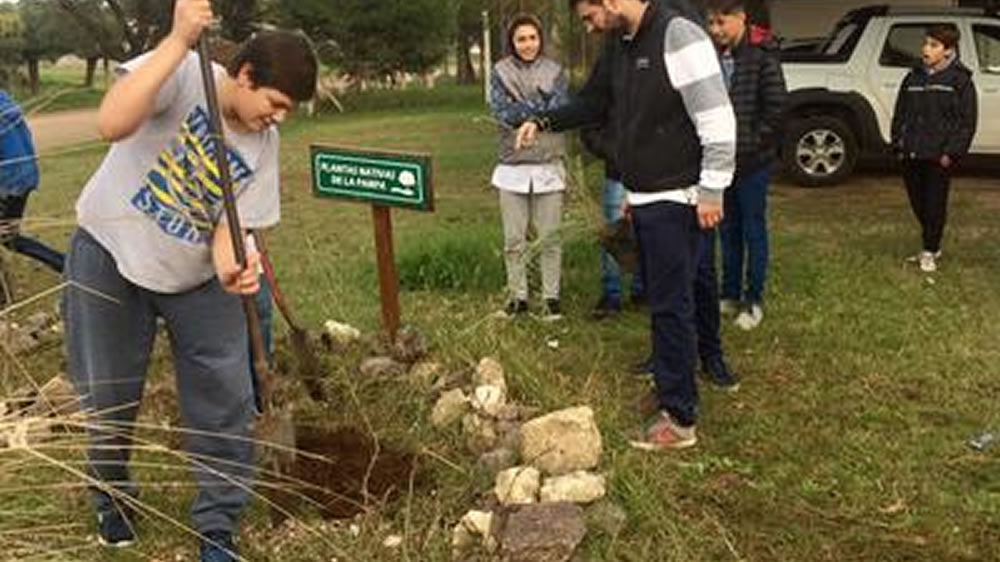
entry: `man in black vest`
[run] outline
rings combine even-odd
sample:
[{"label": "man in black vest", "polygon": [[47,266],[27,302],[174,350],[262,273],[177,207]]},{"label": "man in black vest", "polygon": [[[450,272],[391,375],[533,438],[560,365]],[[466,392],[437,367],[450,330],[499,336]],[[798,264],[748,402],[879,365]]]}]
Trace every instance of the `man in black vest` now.
[{"label": "man in black vest", "polygon": [[539,131],[559,131],[602,122],[610,114],[616,140],[615,155],[628,190],[628,200],[643,251],[642,256],[653,335],[653,369],[660,411],[632,445],[647,450],[679,449],[695,445],[698,396],[695,379],[696,337],[693,289],[701,230],[715,228],[721,220],[723,192],[731,183],[735,165],[735,120],[712,42],[700,24],[700,14],[684,0],[568,0],[588,31],[608,31],[611,35],[590,78],[574,102],[559,109],[538,114],[519,128],[517,146],[530,145]]}]

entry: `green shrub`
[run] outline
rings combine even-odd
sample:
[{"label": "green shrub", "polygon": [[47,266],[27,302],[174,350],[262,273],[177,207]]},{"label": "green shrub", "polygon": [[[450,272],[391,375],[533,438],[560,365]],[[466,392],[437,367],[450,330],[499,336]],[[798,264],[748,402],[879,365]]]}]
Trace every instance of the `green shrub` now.
[{"label": "green shrub", "polygon": [[405,290],[450,290],[488,292],[503,288],[505,277],[501,245],[498,234],[499,228],[489,229],[480,224],[466,231],[450,231],[401,248],[400,255],[397,259],[400,285]]}]

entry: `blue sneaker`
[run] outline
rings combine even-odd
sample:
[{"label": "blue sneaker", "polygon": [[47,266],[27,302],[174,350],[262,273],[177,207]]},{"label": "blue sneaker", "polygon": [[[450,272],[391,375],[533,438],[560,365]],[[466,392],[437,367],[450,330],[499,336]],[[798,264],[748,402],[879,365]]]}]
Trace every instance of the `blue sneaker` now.
[{"label": "blue sneaker", "polygon": [[237,562],[238,558],[237,550],[233,542],[232,534],[224,531],[211,531],[204,534],[200,546],[200,562]]},{"label": "blue sneaker", "polygon": [[121,508],[114,508],[108,511],[98,513],[98,540],[101,545],[116,548],[124,548],[133,544],[135,539],[133,511],[126,507]]}]

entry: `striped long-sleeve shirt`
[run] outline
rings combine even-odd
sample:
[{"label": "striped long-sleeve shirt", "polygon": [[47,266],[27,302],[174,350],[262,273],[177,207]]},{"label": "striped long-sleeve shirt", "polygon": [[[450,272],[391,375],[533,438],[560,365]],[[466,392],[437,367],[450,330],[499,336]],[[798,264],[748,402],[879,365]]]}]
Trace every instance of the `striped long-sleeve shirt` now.
[{"label": "striped long-sleeve shirt", "polygon": [[627,37],[621,32],[609,39],[585,86],[570,105],[538,115],[538,121],[545,127],[558,131],[601,122],[611,114],[616,138],[615,154],[633,205],[667,200],[695,205],[698,200],[721,202],[723,192],[731,183],[735,169],[736,123],[714,46],[703,28],[689,17],[666,4],[651,2],[635,34]]},{"label": "striped long-sleeve shirt", "polygon": [[664,39],[664,59],[670,85],[680,93],[685,108],[695,126],[702,150],[699,183],[699,199],[709,199],[721,204],[722,193],[732,182],[735,171],[736,145],[736,120],[718,60],[717,51],[704,29],[690,20],[682,17],[675,17],[668,23]]}]

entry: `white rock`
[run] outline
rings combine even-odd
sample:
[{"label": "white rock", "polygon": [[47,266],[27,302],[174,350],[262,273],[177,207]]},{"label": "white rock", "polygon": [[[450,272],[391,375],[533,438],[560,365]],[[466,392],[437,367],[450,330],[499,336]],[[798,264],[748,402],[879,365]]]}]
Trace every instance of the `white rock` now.
[{"label": "white rock", "polygon": [[490,384],[485,385],[481,385],[475,388],[472,400],[472,406],[478,412],[493,417],[497,417],[503,408],[506,402],[505,390],[501,387]]},{"label": "white rock", "polygon": [[494,491],[497,498],[502,505],[527,504],[536,503],[541,483],[541,474],[534,466],[519,466],[500,472],[497,476]]},{"label": "white rock", "polygon": [[456,389],[445,393],[439,398],[434,407],[431,416],[432,424],[436,427],[442,427],[447,426],[462,418],[469,409],[469,399],[461,389]]},{"label": "white rock", "polygon": [[462,557],[463,553],[473,546],[477,542],[476,537],[461,521],[453,527],[451,545],[452,546],[453,558],[457,560]]},{"label": "white rock", "polygon": [[327,320],[324,324],[324,328],[326,332],[333,340],[342,345],[347,345],[361,338],[361,332],[356,328],[348,324],[339,322],[332,320]]},{"label": "white rock", "polygon": [[534,419],[522,425],[520,431],[520,451],[522,460],[550,475],[561,475],[580,470],[594,469],[598,464],[602,450],[602,438],[595,422],[593,410],[588,407],[577,407],[551,413]]},{"label": "white rock", "polygon": [[482,359],[477,366],[473,379],[473,386],[492,385],[502,389],[504,396],[507,394],[507,385],[503,367],[499,362],[492,358],[487,357]]},{"label": "white rock", "polygon": [[540,501],[543,503],[568,502],[580,504],[588,504],[604,497],[606,493],[606,481],[605,476],[584,471],[578,471],[564,476],[552,477],[545,479],[540,492]]},{"label": "white rock", "polygon": [[457,559],[461,558],[464,552],[478,542],[489,552],[493,552],[498,548],[498,543],[494,533],[494,525],[495,517],[492,512],[472,510],[467,513],[453,529],[452,539],[453,557]]},{"label": "white rock", "polygon": [[400,546],[403,542],[403,537],[396,535],[388,535],[383,542],[383,546],[387,548],[396,548]]}]

